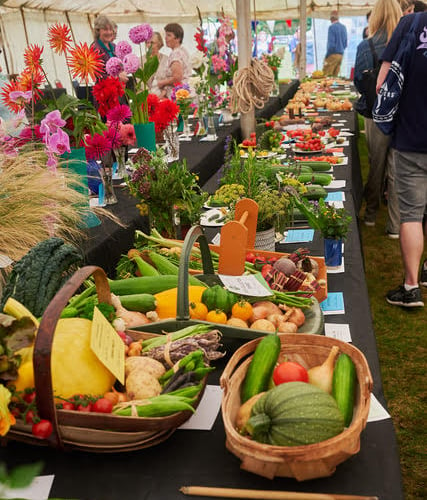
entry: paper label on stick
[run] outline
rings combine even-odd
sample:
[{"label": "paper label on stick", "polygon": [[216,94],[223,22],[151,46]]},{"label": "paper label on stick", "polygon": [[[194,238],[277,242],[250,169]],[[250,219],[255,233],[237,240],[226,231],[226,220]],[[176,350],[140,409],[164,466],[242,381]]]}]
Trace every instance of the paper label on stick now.
[{"label": "paper label on stick", "polygon": [[93,352],[111,373],[123,384],[125,380],[125,346],[123,341],[112,326],[99,310],[95,306],[92,324],[90,346]]},{"label": "paper label on stick", "polygon": [[236,276],[224,275],[218,275],[227,290],[242,295],[258,297],[264,297],[273,295],[273,293],[259,272],[258,274]]}]

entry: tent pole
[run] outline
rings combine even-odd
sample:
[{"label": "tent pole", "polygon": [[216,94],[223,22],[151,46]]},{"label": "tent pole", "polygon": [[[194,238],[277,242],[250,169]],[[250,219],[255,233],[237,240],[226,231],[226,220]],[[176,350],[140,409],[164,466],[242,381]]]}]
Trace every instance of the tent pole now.
[{"label": "tent pole", "polygon": [[307,38],[306,34],[307,30],[307,9],[306,0],[301,0],[300,5],[300,40],[301,48],[299,66],[299,80],[305,78],[306,74],[306,44]]},{"label": "tent pole", "polygon": [[[238,40],[238,69],[241,70],[249,66],[251,62],[251,27],[250,2],[245,0],[237,0],[236,3],[237,30]],[[250,133],[255,131],[255,110],[253,109],[247,113],[241,113],[240,124],[241,122],[242,138],[249,137]]]},{"label": "tent pole", "polygon": [[28,35],[27,31],[26,22],[24,14],[23,9],[24,8],[20,7],[20,11],[23,23],[24,32],[26,41],[26,44],[29,45]]}]

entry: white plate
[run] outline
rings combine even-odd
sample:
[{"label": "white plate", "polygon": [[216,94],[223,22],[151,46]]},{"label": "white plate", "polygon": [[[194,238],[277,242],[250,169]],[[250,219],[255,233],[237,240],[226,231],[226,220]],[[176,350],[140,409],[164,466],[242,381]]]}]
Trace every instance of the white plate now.
[{"label": "white plate", "polygon": [[[278,154],[277,152],[269,151],[268,153],[263,155],[259,154],[256,154],[256,158],[259,159],[269,158],[277,155]],[[243,153],[239,156],[242,158],[247,158],[248,156],[248,154],[247,153]]]},{"label": "white plate", "polygon": [[[222,219],[227,213],[229,209],[223,208],[213,208],[201,214],[200,221],[200,225],[210,227],[217,226],[221,226],[225,224],[225,221],[217,222],[218,219]],[[214,219],[211,218],[214,217]]]},{"label": "white plate", "polygon": [[315,151],[305,150],[295,147],[293,147],[293,151],[296,153],[305,154],[311,154],[324,153],[325,149],[326,148],[323,148],[320,150]]}]

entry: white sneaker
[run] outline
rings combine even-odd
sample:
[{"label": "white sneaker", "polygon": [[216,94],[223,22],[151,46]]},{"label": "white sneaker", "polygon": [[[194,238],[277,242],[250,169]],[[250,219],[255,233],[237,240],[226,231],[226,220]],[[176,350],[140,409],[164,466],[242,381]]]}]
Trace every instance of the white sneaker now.
[{"label": "white sneaker", "polygon": [[399,233],[392,233],[387,231],[387,233],[386,233],[388,238],[394,240],[398,240],[399,238]]},{"label": "white sneaker", "polygon": [[374,227],[375,225],[375,221],[372,221],[364,220],[364,224],[369,227]]}]

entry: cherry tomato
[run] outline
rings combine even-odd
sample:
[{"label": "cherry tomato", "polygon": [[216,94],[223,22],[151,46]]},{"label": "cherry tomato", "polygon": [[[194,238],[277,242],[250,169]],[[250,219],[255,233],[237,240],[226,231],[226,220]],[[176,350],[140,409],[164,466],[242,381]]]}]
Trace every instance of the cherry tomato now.
[{"label": "cherry tomato", "polygon": [[28,410],[25,416],[25,420],[27,424],[33,424],[34,420],[34,418],[36,415],[34,411],[32,410]]},{"label": "cherry tomato", "polygon": [[256,255],[252,252],[248,252],[246,255],[245,259],[247,262],[254,263],[255,259],[256,259]]},{"label": "cherry tomato", "polygon": [[43,419],[38,422],[32,425],[32,433],[33,435],[42,439],[46,439],[51,435],[53,430],[52,423],[48,420]]},{"label": "cherry tomato", "polygon": [[66,401],[65,400],[62,404],[62,409],[67,410],[74,410],[75,408],[74,404],[70,402]]},{"label": "cherry tomato", "polygon": [[112,403],[109,399],[105,398],[100,398],[93,404],[92,409],[93,412],[106,413],[111,413],[113,408],[113,404]]},{"label": "cherry tomato", "polygon": [[24,401],[30,404],[35,400],[36,396],[35,390],[31,392],[27,393],[23,396]]},{"label": "cherry tomato", "polygon": [[303,366],[296,362],[286,361],[276,366],[273,372],[273,380],[276,386],[283,383],[295,381],[308,382],[308,375],[307,371]]},{"label": "cherry tomato", "polygon": [[76,409],[77,411],[84,412],[91,412],[92,410],[92,404],[90,403],[86,404],[79,404]]}]

